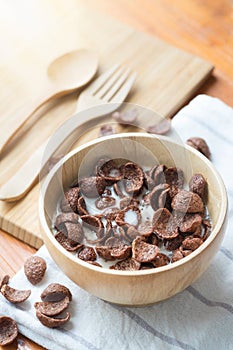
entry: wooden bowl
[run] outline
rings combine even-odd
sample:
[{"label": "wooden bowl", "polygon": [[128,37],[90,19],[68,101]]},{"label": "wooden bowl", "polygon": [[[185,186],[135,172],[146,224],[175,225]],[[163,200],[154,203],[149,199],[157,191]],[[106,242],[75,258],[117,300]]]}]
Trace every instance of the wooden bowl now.
[{"label": "wooden bowl", "polygon": [[[39,209],[42,233],[45,244],[55,262],[68,277],[78,285],[92,294],[104,300],[121,305],[136,306],[151,304],[170,297],[184,289],[192,283],[206,270],[217,251],[223,239],[227,210],[227,197],[225,188],[221,177],[208,159],[194,149],[188,146],[181,145],[165,137],[159,137],[142,133],[126,133],[98,139],[79,147],[67,155],[54,167],[43,183]],[[56,240],[52,232],[52,220],[56,211],[57,204],[65,190],[77,177],[79,168],[82,175],[88,174],[99,157],[105,155],[112,157],[124,157],[138,162],[141,166],[152,165],[157,161],[168,166],[177,166],[183,169],[188,182],[193,173],[201,173],[208,181],[208,200],[207,205],[213,225],[213,229],[207,240],[196,250],[188,256],[172,264],[158,268],[136,271],[120,271],[97,267],[84,262],[65,250]]]}]

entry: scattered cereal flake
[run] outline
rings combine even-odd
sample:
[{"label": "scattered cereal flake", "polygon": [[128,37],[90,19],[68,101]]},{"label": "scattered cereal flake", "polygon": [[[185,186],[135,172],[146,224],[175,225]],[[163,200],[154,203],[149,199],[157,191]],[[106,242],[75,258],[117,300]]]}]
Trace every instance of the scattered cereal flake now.
[{"label": "scattered cereal flake", "polygon": [[45,274],[47,267],[46,261],[42,258],[38,256],[35,255],[30,257],[25,261],[24,266],[24,272],[28,280],[34,285],[35,285],[41,282]]},{"label": "scattered cereal flake", "polygon": [[191,137],[193,138],[189,138],[186,142],[188,145],[194,148],[200,152],[204,155],[209,159],[210,159],[211,154],[208,146],[206,142],[203,138],[197,137]]},{"label": "scattered cereal flake", "polygon": [[70,301],[68,296],[63,299],[59,301],[55,302],[35,302],[34,305],[35,309],[39,311],[40,313],[45,315],[48,316],[56,316],[60,314],[65,310],[68,308]]},{"label": "scattered cereal flake", "polygon": [[154,134],[157,134],[162,135],[166,134],[170,131],[171,127],[171,120],[167,118],[168,119],[164,119],[157,123],[148,127],[147,130],[147,132]]},{"label": "scattered cereal flake", "polygon": [[1,289],[1,292],[4,297],[10,302],[14,304],[20,303],[23,302],[28,299],[31,294],[31,290],[18,290],[9,286],[10,285],[4,284]]},{"label": "scattered cereal flake", "polygon": [[2,287],[2,286],[9,283],[10,277],[9,275],[2,275],[4,276],[0,277],[0,291]]},{"label": "scattered cereal flake", "polygon": [[131,124],[135,122],[137,118],[138,114],[137,110],[136,109],[132,109],[124,112],[121,112],[117,111],[112,114],[112,116],[118,123],[123,124]]},{"label": "scattered cereal flake", "polygon": [[98,137],[108,136],[111,135],[116,134],[116,130],[115,129],[112,125],[108,124],[105,124],[101,126],[99,132]]},{"label": "scattered cereal flake", "polygon": [[17,324],[12,318],[5,316],[0,316],[0,346],[5,346],[10,344],[17,338],[18,334],[18,329]]},{"label": "scattered cereal flake", "polygon": [[70,313],[68,312],[67,311],[65,317],[61,318],[56,318],[47,316],[43,314],[38,310],[36,310],[36,316],[43,325],[50,328],[56,328],[61,326],[68,322],[70,318]]},{"label": "scattered cereal flake", "polygon": [[41,294],[41,298],[43,301],[50,302],[57,302],[62,300],[66,297],[68,297],[71,302],[72,298],[72,295],[69,289],[65,286],[61,284],[57,283],[51,283],[45,288]]}]

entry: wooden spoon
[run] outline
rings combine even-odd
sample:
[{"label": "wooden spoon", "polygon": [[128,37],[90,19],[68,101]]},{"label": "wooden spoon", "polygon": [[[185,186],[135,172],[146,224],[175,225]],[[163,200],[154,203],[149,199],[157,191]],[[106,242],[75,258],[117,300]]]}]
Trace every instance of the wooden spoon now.
[{"label": "wooden spoon", "polygon": [[8,124],[6,125],[7,129],[1,137],[0,142],[0,154],[16,134],[23,126],[31,116],[35,112],[43,105],[47,102],[72,92],[89,82],[96,72],[97,71],[98,63],[97,55],[93,51],[85,49],[81,49],[67,53],[57,58],[48,66],[47,73],[44,84],[42,88],[42,95],[37,98],[36,101],[29,101],[27,107],[27,111],[24,115],[20,115],[15,118],[9,118]]}]

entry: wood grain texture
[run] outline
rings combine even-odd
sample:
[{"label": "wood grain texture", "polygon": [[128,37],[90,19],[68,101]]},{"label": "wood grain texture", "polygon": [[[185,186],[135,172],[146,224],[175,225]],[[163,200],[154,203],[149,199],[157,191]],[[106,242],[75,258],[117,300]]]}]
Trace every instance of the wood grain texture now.
[{"label": "wood grain texture", "polygon": [[[201,88],[197,93],[206,93],[212,96],[220,98],[233,107],[233,85],[232,80],[233,76],[232,53],[233,55],[232,33],[233,23],[232,6],[232,2],[228,0],[208,0],[204,1],[198,0],[173,0],[172,3],[168,0],[158,0],[153,2],[150,0],[107,0],[87,0],[84,2],[93,7],[97,7],[101,12],[106,13],[138,29],[159,37],[177,46],[207,59],[215,64],[214,74]],[[6,247],[0,254],[0,264],[2,273],[8,273],[12,276],[21,267],[24,260],[27,256],[33,253],[35,249],[29,247],[24,243],[1,231],[0,236],[0,242]],[[34,23],[31,22],[31,29],[27,37],[38,36],[38,30],[35,28],[39,26],[39,19]],[[13,49],[8,47],[5,36],[3,42],[4,49],[0,55],[7,57],[5,50],[12,54]],[[17,246],[17,253],[23,257],[19,259],[16,266],[11,250]],[[28,340],[27,344],[32,350],[43,349]],[[9,76],[4,78],[5,81],[14,79],[14,73],[18,76],[21,72],[14,72]],[[13,16],[15,29],[20,25],[15,14]],[[17,345],[14,344],[6,350],[13,350],[17,349]],[[10,4],[8,7],[6,15],[11,16]],[[48,15],[45,13],[44,20],[45,24],[48,23]],[[7,27],[3,23],[4,21],[1,16],[1,26]],[[30,17],[26,20],[29,27]],[[4,0],[0,0],[1,7]],[[17,46],[17,39],[13,39]],[[150,6],[150,11],[148,11],[148,3]],[[16,2],[13,6],[19,6]],[[217,55],[217,51],[220,51],[220,55]],[[67,99],[62,99],[65,103]],[[69,112],[72,112],[72,107]],[[219,34],[221,30],[221,37]]]},{"label": "wood grain texture", "polygon": [[[0,74],[0,90],[4,90],[0,105],[0,114],[3,127],[1,131],[4,136],[4,129],[23,115],[27,108],[27,102],[37,96],[44,83],[44,78],[48,62],[65,52],[84,47],[91,48],[99,54],[100,72],[116,63],[123,63],[139,73],[132,92],[129,96],[128,101],[154,109],[160,114],[168,117],[173,115],[195,92],[212,71],[212,65],[206,61],[169,45],[155,37],[151,37],[95,12],[91,12],[91,7],[84,7],[82,1],[70,0],[61,0],[59,8],[56,0],[32,2],[25,0],[11,8],[10,3],[3,3],[0,16],[4,17],[0,23],[1,41],[7,36],[9,41],[6,51],[0,61],[1,65]],[[71,116],[77,99],[77,94],[68,97],[58,101],[39,112],[25,125],[29,128],[22,131],[21,135],[2,155],[0,183],[4,183],[28,158],[48,136],[52,135],[59,125]],[[13,203],[0,203],[1,228],[36,248],[42,244],[38,220],[37,209],[40,186],[36,185],[23,200]],[[6,16],[6,12],[11,9],[17,16],[17,21],[20,29],[16,32],[12,27],[14,16]],[[90,132],[87,139],[91,140],[96,136],[95,132]],[[15,45],[15,39],[20,40],[20,45]],[[38,19],[43,17],[43,27]],[[32,25],[35,32],[28,30]],[[26,6],[28,12],[24,12]],[[39,121],[35,118],[40,116]]]}]

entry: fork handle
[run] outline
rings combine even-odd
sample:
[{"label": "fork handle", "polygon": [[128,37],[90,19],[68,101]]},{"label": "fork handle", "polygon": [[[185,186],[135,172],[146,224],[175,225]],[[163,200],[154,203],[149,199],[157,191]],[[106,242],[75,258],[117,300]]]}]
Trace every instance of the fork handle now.
[{"label": "fork handle", "polygon": [[[113,107],[110,105],[105,105],[101,106],[97,106],[93,109],[83,111],[76,114],[65,122],[54,134],[51,138],[42,144],[24,164],[0,189],[0,200],[9,202],[19,200],[25,196],[35,183],[38,178],[39,174],[45,174],[46,170],[45,168],[55,151],[62,148],[62,151],[66,153],[71,146],[89,127],[95,126],[97,121],[107,118],[106,114],[111,113]],[[114,109],[118,108],[116,105]]]}]

